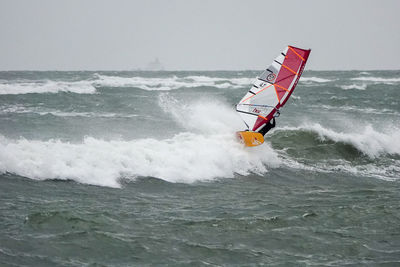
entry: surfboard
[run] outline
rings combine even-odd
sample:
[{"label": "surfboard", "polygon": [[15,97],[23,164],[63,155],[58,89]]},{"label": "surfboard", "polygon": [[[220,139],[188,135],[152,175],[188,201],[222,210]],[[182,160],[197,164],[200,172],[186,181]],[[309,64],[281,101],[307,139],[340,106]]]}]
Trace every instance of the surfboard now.
[{"label": "surfboard", "polygon": [[249,147],[261,145],[263,142],[264,144],[264,138],[262,134],[256,132],[248,131],[240,131],[238,132],[237,133],[237,138],[238,138],[240,142]]},{"label": "surfboard", "polygon": [[312,49],[303,49],[292,46],[287,46],[275,59],[255,80],[252,86],[236,106],[236,110],[246,125],[247,131],[237,132],[237,137],[242,136],[239,140],[247,146],[257,146],[252,143],[253,137],[257,139],[259,145],[264,142],[264,137],[260,142],[258,131],[274,117],[278,117],[280,113],[280,109],[285,105],[293,92],[301,76],[310,53]]}]

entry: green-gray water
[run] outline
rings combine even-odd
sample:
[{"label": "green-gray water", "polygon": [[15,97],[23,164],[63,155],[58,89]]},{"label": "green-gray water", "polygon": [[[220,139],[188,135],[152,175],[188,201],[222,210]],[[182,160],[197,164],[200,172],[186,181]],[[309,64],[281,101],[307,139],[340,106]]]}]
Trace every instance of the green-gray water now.
[{"label": "green-gray water", "polygon": [[0,266],[68,266],[193,265],[273,265],[292,266],[315,265],[338,266],[349,265],[396,266],[400,264],[400,71],[305,72],[292,97],[282,111],[275,129],[269,133],[265,144],[255,148],[244,148],[234,139],[234,132],[245,127],[232,106],[245,94],[258,72],[250,71],[220,72],[0,72]]}]

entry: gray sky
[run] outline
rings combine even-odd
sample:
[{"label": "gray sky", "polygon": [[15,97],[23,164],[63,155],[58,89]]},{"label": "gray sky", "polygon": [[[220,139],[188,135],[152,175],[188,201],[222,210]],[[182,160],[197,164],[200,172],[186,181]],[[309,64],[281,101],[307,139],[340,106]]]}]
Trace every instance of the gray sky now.
[{"label": "gray sky", "polygon": [[320,70],[379,69],[400,69],[400,0],[334,0],[273,1],[181,0],[106,1],[94,0],[69,1],[46,0],[0,0],[0,70],[114,70],[143,68],[157,56],[167,70],[216,70],[263,69],[288,44],[304,48],[313,48],[307,69]]}]

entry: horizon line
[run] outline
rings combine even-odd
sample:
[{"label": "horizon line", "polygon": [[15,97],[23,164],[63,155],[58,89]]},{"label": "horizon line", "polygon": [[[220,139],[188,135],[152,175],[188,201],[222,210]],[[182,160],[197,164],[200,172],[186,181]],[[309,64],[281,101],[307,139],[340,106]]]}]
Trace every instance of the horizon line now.
[{"label": "horizon line", "polygon": [[[73,71],[82,72],[97,72],[95,71],[104,72],[110,72],[114,71],[127,72],[136,72],[134,71],[143,72],[200,72],[226,71],[226,72],[230,71],[234,72],[235,71],[261,71],[264,69],[208,69],[210,70],[204,69],[189,69],[185,70],[181,69],[169,69],[157,70],[135,69],[79,69],[71,70],[73,69],[68,70],[68,69],[63,70],[55,69],[15,69],[1,70],[0,68],[0,72],[17,72],[21,71],[42,72],[52,72],[50,71],[59,72],[75,72]],[[399,69],[342,69],[307,69],[303,71],[400,71],[400,67]]]}]

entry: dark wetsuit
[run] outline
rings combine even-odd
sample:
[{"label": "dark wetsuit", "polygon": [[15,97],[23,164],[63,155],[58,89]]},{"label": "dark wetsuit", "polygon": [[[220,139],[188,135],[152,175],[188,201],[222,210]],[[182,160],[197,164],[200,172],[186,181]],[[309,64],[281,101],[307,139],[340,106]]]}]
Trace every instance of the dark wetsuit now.
[{"label": "dark wetsuit", "polygon": [[275,122],[275,118],[274,118],[267,123],[265,125],[260,131],[259,129],[259,133],[260,133],[264,136],[268,131],[275,127],[276,123]]}]

